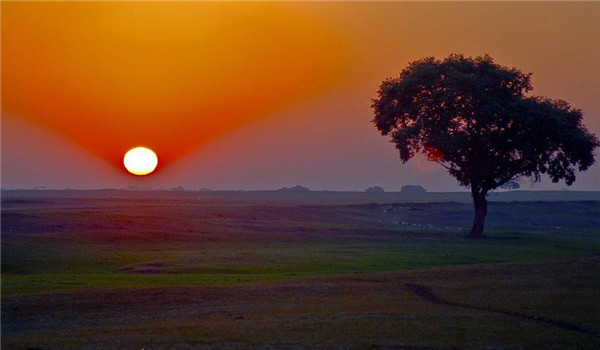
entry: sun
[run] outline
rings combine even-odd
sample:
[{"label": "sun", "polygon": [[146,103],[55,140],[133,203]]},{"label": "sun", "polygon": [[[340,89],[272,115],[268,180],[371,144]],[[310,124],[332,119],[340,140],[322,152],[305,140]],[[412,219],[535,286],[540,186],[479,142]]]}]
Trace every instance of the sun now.
[{"label": "sun", "polygon": [[146,175],[151,173],[155,170],[158,163],[158,159],[156,153],[150,149],[145,147],[135,147],[127,152],[124,157],[123,162],[126,169],[131,173],[135,175]]}]

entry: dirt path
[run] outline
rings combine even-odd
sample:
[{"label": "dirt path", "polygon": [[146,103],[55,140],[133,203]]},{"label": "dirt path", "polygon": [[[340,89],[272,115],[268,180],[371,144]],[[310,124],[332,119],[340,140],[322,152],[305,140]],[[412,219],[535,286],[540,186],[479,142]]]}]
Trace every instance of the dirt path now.
[{"label": "dirt path", "polygon": [[585,334],[593,337],[600,338],[600,334],[593,331],[565,321],[555,320],[540,316],[534,315],[528,315],[510,311],[502,311],[489,308],[466,304],[448,301],[441,298],[432,293],[427,287],[416,284],[406,284],[406,287],[413,293],[417,295],[426,301],[431,303],[470,309],[495,313],[501,314],[518,318],[542,322],[557,328],[573,331]]}]

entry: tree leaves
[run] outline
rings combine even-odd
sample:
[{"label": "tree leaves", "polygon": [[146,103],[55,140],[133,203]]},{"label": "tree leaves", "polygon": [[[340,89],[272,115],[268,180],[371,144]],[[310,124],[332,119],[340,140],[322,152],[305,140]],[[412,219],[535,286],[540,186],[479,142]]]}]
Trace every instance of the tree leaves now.
[{"label": "tree leaves", "polygon": [[530,74],[525,74],[515,68],[509,68],[498,65],[487,55],[474,58],[453,54],[443,60],[427,57],[409,64],[397,77],[383,81],[372,104],[375,115],[372,121],[383,135],[389,135],[399,152],[401,161],[406,162],[418,153],[425,155],[428,160],[441,164],[464,186],[474,187],[484,193],[518,177],[527,176],[539,181],[541,174],[547,173],[555,183],[562,179],[570,186],[576,179],[575,172],[588,169],[594,162],[594,150],[599,144],[598,139],[586,129],[582,122],[583,112],[570,106],[566,101],[526,95],[532,88]]}]

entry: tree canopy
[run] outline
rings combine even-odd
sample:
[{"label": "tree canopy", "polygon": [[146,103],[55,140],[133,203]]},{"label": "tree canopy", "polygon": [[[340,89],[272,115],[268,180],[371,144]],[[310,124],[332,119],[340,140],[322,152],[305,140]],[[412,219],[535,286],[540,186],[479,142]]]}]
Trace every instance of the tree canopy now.
[{"label": "tree canopy", "polygon": [[[566,101],[526,95],[532,90],[531,73],[526,74],[515,68],[509,68],[497,65],[489,55],[473,58],[454,54],[442,60],[429,57],[411,63],[396,77],[383,81],[372,104],[374,112],[373,122],[382,135],[388,135],[399,151],[401,162],[406,162],[420,152],[429,160],[442,165],[463,186],[470,187],[476,204],[483,197],[484,205],[487,192],[502,185],[508,181],[524,176],[539,181],[542,174],[548,174],[554,183],[562,179],[570,186],[576,179],[575,172],[587,170],[594,162],[594,150],[599,144],[597,138],[586,129],[582,122],[583,112],[570,106]],[[473,235],[481,235],[483,231],[483,221],[478,234],[472,230]]]}]

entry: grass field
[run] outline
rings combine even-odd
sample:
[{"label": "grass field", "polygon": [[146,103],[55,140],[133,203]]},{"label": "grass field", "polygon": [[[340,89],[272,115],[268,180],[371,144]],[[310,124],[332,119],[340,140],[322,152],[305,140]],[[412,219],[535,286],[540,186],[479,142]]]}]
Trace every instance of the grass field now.
[{"label": "grass field", "polygon": [[362,193],[312,193],[295,195],[271,193],[74,192],[8,191],[2,197],[2,349],[314,349],[595,349],[600,347],[600,200],[598,193],[504,193],[490,197],[487,239],[473,240],[464,238],[471,223],[472,206],[462,193],[404,197],[397,194],[369,195]]}]

